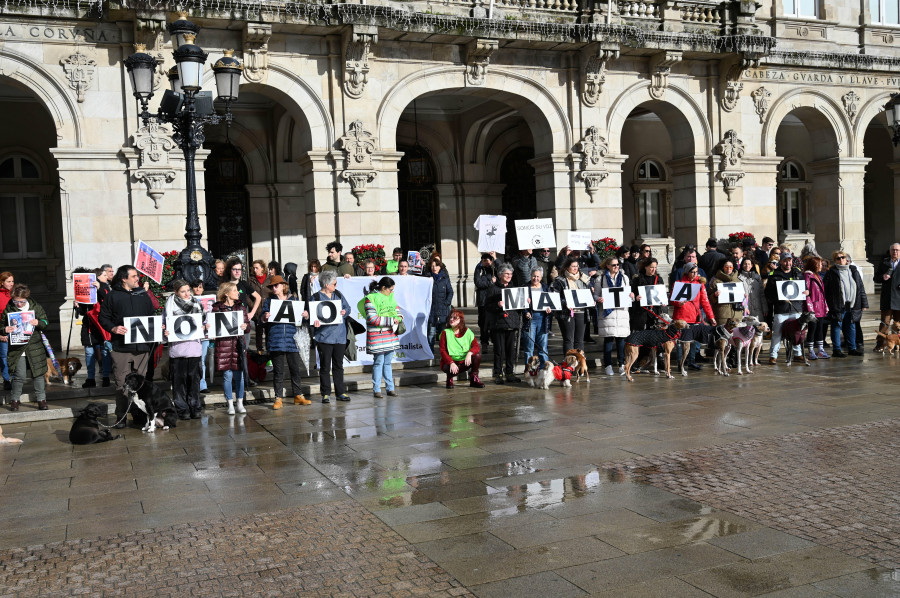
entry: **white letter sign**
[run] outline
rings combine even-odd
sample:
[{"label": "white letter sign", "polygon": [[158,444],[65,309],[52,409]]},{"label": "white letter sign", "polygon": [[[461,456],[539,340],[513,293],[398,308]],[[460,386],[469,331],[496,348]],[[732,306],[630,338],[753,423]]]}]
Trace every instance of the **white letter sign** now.
[{"label": "white letter sign", "polygon": [[276,323],[291,324],[299,323],[302,312],[299,301],[287,300],[282,300],[272,299],[270,302],[268,322]]},{"label": "white letter sign", "polygon": [[701,285],[697,283],[677,282],[673,282],[671,301],[676,301],[683,302],[692,301],[699,294]]},{"label": "white letter sign", "polygon": [[124,341],[127,344],[152,343],[163,343],[163,337],[162,324],[163,319],[162,316],[147,316],[143,317],[125,317],[123,323],[127,330]]},{"label": "white letter sign", "polygon": [[215,338],[239,336],[244,334],[240,327],[244,322],[243,315],[243,311],[237,310],[238,311],[218,312],[213,312],[207,317],[212,320],[209,332],[209,338]]},{"label": "white letter sign", "polygon": [[536,311],[543,311],[549,307],[552,311],[562,311],[562,300],[560,294],[553,292],[546,292],[535,289],[531,289],[532,309]]},{"label": "white letter sign", "polygon": [[601,297],[603,301],[600,307],[605,310],[610,309],[624,309],[630,307],[632,302],[630,296],[630,292],[623,287],[605,287],[601,289]]},{"label": "white letter sign", "polygon": [[203,340],[205,336],[203,325],[203,314],[185,314],[167,318],[168,342],[176,342],[192,340]]},{"label": "white letter sign", "polygon": [[743,283],[721,283],[720,281],[717,288],[719,292],[717,299],[719,304],[730,303],[741,303],[744,301],[745,291]]},{"label": "white letter sign", "polygon": [[555,232],[552,219],[542,219],[518,220],[514,221],[518,244],[519,249],[531,249],[549,247],[556,247]]},{"label": "white letter sign", "polygon": [[652,306],[659,306],[668,305],[668,299],[665,285],[648,285],[639,287],[640,301],[640,305],[645,307]]},{"label": "white letter sign", "polygon": [[590,231],[568,231],[568,247],[572,250],[578,250],[583,251],[589,248],[591,241],[591,235]]},{"label": "white letter sign", "polygon": [[527,300],[526,289],[523,287],[502,288],[503,307],[504,311],[527,309],[529,306]]},{"label": "white letter sign", "polygon": [[342,308],[341,301],[309,301],[310,324],[314,324],[318,321],[322,325],[334,325],[343,323],[343,318],[340,313]]},{"label": "white letter sign", "polygon": [[776,284],[777,296],[779,300],[785,300],[789,301],[804,300],[805,298],[804,292],[806,288],[805,280],[786,280],[782,281],[777,281]]},{"label": "white letter sign", "polygon": [[568,309],[580,309],[596,305],[592,292],[588,289],[564,289],[564,295]]}]

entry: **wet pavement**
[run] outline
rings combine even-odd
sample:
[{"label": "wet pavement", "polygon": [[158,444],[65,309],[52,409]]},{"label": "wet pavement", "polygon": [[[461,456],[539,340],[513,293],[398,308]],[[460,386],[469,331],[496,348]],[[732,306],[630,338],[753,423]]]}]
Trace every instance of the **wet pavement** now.
[{"label": "wet pavement", "polygon": [[813,362],[812,367],[760,366],[753,376],[716,377],[708,370],[674,381],[642,375],[632,384],[597,374],[572,389],[533,390],[521,384],[445,390],[442,385],[402,386],[398,398],[377,400],[360,391],[349,404],[292,406],[277,411],[255,404],[243,418],[210,408],[204,417],[152,435],[128,428],[124,439],[84,448],[67,444],[68,420],[3,425],[4,434],[25,439],[22,445],[0,447],[0,595],[135,595],[482,596],[798,596],[900,596],[897,451],[900,422],[900,360],[869,353],[863,358]]}]

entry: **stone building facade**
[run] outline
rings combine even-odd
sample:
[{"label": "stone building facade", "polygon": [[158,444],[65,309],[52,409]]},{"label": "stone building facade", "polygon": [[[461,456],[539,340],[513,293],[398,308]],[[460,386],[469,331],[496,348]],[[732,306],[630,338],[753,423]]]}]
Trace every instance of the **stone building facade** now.
[{"label": "stone building facade", "polygon": [[[665,269],[679,246],[743,230],[795,243],[814,240],[823,255],[841,247],[866,269],[900,234],[897,175],[900,165],[882,107],[900,84],[898,0],[762,0],[516,0],[366,1],[360,4],[245,2],[130,2],[57,0],[54,4],[9,0],[0,13],[0,216],[0,261],[53,309],[71,297],[70,272],[74,266],[129,263],[140,238],[161,251],[184,247],[185,191],[183,162],[165,127],[142,127],[122,61],[142,42],[159,60],[154,111],[174,62],[165,26],[181,8],[202,28],[197,43],[210,52],[210,65],[229,48],[245,61],[244,77],[232,127],[208,127],[199,166],[201,225],[212,254],[299,262],[323,256],[326,242],[338,238],[347,248],[370,241],[411,250],[435,242],[455,279],[458,295],[471,302],[471,273],[478,259],[474,221],[481,214],[553,218],[557,231],[584,230],[626,242],[651,242]],[[213,74],[207,69],[204,88],[214,90]],[[65,334],[69,311],[59,316]]]}]

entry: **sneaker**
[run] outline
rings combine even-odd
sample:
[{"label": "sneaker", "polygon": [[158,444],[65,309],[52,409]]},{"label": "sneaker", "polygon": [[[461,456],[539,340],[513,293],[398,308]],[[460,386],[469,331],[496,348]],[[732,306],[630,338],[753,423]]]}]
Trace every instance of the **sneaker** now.
[{"label": "sneaker", "polygon": [[625,375],[625,367],[624,365],[620,365],[618,370],[620,375]]},{"label": "sneaker", "polygon": [[844,358],[848,356],[839,349],[835,349],[832,353],[832,357],[839,358]]},{"label": "sneaker", "polygon": [[395,397],[399,396],[397,392],[393,390],[389,390],[385,393],[390,397]]},{"label": "sneaker", "polygon": [[847,353],[851,356],[855,356],[859,357],[863,356],[863,354],[860,350],[856,349],[852,349]]},{"label": "sneaker", "polygon": [[445,386],[448,389],[453,389],[454,387],[454,383],[453,378],[449,377],[446,379]]},{"label": "sneaker", "polygon": [[324,404],[329,404],[330,402],[330,395],[323,395],[321,402]]},{"label": "sneaker", "polygon": [[613,369],[612,366],[606,366],[604,371],[605,375],[610,376],[614,375]]},{"label": "sneaker", "polygon": [[826,353],[824,349],[820,349],[817,354],[818,359],[830,359],[830,356]]},{"label": "sneaker", "polygon": [[346,393],[342,393],[344,394],[340,394],[337,396],[337,400],[343,402],[347,402],[351,401],[351,397]]},{"label": "sneaker", "polygon": [[808,359],[811,360],[817,360],[818,358],[817,354],[813,348],[809,348],[808,351]]},{"label": "sneaker", "polygon": [[373,395],[374,398],[379,399],[383,398],[383,394],[380,392],[375,392]]},{"label": "sneaker", "polygon": [[105,388],[105,387],[109,387],[111,386],[111,382],[109,377],[103,377],[101,386]]},{"label": "sneaker", "polygon": [[228,405],[227,415],[235,415],[235,409],[233,403],[233,401],[227,401]]}]

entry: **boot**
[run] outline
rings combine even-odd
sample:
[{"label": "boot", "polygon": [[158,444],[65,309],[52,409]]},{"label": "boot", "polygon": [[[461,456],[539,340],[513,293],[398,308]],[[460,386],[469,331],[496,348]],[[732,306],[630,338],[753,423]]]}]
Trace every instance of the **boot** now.
[{"label": "boot", "polygon": [[108,377],[103,377],[102,380],[102,387],[108,387],[111,385],[110,378]]},{"label": "boot", "polygon": [[296,395],[294,399],[294,404],[297,405],[310,405],[311,401],[305,398],[306,397],[302,394],[298,395]]},{"label": "boot", "polygon": [[96,387],[96,383],[94,379],[88,379],[82,384],[82,388],[92,388]]},{"label": "boot", "polygon": [[445,385],[447,389],[453,389],[454,387],[454,379],[453,381],[454,376],[450,374],[447,374],[447,377]]},{"label": "boot", "polygon": [[282,398],[278,397],[276,397],[272,408],[273,410],[277,410],[282,408]]},{"label": "boot", "polygon": [[236,399],[236,407],[235,409],[237,413],[242,414],[246,413],[246,410],[243,403],[244,403],[244,399],[243,398],[240,398]]},{"label": "boot", "polygon": [[472,372],[470,382],[470,387],[479,388],[484,388],[485,384],[481,381],[479,376],[477,372]]},{"label": "boot", "polygon": [[227,414],[229,415],[233,415],[235,414],[235,410],[233,402],[233,400],[227,400]]},{"label": "boot", "polygon": [[46,400],[42,400],[38,401],[38,409],[41,410],[47,410],[50,408],[49,407]]},{"label": "boot", "polygon": [[18,400],[12,400],[10,406],[10,411],[18,411],[20,407],[20,401]]}]

